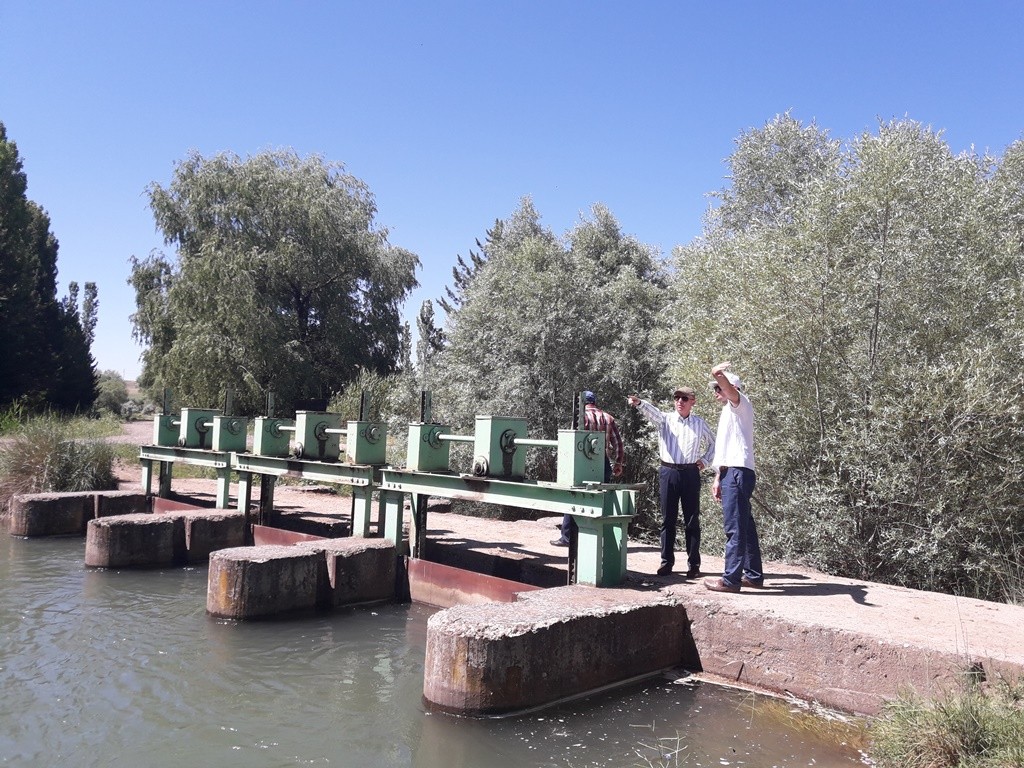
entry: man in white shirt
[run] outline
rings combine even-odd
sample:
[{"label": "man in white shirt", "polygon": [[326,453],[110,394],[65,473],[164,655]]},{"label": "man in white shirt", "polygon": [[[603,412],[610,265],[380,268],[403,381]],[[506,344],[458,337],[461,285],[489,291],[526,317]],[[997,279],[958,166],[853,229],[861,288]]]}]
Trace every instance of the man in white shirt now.
[{"label": "man in white shirt", "polygon": [[694,390],[688,387],[679,387],[673,393],[675,412],[662,412],[652,404],[634,395],[628,398],[629,405],[637,408],[653,424],[658,428],[661,465],[659,472],[660,503],[663,517],[660,540],[661,548],[661,565],[657,572],[658,576],[672,573],[679,510],[682,506],[685,543],[688,561],[687,578],[696,578],[700,573],[700,526],[699,513],[701,480],[700,473],[713,459],[715,438],[708,425],[702,418],[690,413],[697,400]]},{"label": "man in white shirt", "polygon": [[739,592],[742,587],[763,588],[762,559],[755,522],[752,515],[750,502],[756,483],[754,456],[754,412],[751,402],[743,392],[743,383],[737,375],[727,370],[730,366],[729,361],[713,366],[711,384],[717,401],[723,406],[716,435],[715,454],[716,474],[712,489],[713,497],[722,504],[723,520],[726,539],[723,577],[706,580],[705,585],[710,591]]}]

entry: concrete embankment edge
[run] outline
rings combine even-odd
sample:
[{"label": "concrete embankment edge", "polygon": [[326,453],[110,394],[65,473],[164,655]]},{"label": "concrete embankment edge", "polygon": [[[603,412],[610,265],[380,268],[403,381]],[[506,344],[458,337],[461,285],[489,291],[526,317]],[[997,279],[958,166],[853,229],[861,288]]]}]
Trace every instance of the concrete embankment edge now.
[{"label": "concrete embankment edge", "polygon": [[886,702],[910,691],[935,698],[954,688],[967,672],[993,680],[1001,677],[1013,680],[1024,680],[1024,667],[1021,662],[977,652],[940,649],[921,644],[886,640],[870,632],[858,632],[827,625],[828,617],[823,615],[821,623],[798,622],[762,610],[757,604],[743,605],[740,600],[756,600],[755,596],[739,595],[722,599],[696,598],[684,599],[692,642],[682,663],[687,669],[700,671],[729,682],[793,696],[838,710],[865,715],[878,714]]}]

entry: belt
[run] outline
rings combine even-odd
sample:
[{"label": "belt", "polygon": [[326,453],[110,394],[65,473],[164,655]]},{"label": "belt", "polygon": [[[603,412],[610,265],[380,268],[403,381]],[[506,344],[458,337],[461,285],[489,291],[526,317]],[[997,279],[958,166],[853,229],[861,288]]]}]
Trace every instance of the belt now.
[{"label": "belt", "polygon": [[697,469],[697,464],[695,463],[679,464],[663,461],[661,461],[661,466],[673,469],[680,470]]}]

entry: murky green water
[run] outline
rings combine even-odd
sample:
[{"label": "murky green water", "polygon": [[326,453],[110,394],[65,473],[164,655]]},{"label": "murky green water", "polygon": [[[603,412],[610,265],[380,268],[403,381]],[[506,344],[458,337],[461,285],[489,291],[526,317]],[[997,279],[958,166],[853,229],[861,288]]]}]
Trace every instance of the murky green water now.
[{"label": "murky green water", "polygon": [[780,702],[710,685],[679,686],[663,679],[513,720],[471,720],[425,713],[421,702],[425,623],[433,609],[412,605],[379,607],[286,621],[235,623],[213,620],[205,614],[206,568],[141,571],[92,571],[84,568],[82,539],[20,540],[0,533],[0,764],[16,766],[168,766],[268,767],[279,766],[415,766],[419,768],[503,768],[515,766],[823,766],[828,768],[861,764],[857,750],[820,736],[820,723],[794,715]]}]

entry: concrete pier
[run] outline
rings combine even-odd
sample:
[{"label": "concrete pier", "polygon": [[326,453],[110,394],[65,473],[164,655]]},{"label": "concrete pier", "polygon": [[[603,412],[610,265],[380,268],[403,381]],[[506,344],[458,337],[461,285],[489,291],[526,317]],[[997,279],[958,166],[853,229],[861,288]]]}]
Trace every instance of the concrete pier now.
[{"label": "concrete pier", "polygon": [[685,611],[673,598],[653,593],[579,586],[566,587],[521,593],[517,602],[457,606],[437,613],[428,622],[424,680],[424,698],[435,709],[473,716],[494,715],[530,709],[612,684],[655,673],[680,663],[688,635]]},{"label": "concrete pier", "polygon": [[207,613],[216,617],[235,619],[250,619],[311,609],[317,607],[320,590],[321,564],[325,558],[321,552],[292,546],[263,545],[252,547],[239,547],[220,550],[211,554],[209,562],[207,601]]},{"label": "concrete pier", "polygon": [[86,537],[85,564],[91,567],[119,568],[160,567],[206,562],[211,552],[222,548],[244,544],[246,535],[243,515],[234,510],[178,510],[173,512],[156,514],[142,513],[99,518],[89,521]]},{"label": "concrete pier", "polygon": [[23,537],[38,537],[60,535],[84,535],[90,520],[101,517],[149,512],[149,501],[145,495],[136,491],[104,491],[100,492],[50,493],[17,495],[12,498],[9,528],[9,535]]},{"label": "concrete pier", "polygon": [[86,566],[111,568],[166,567],[184,561],[184,526],[182,517],[144,513],[97,519],[90,521],[86,538],[85,559]]},{"label": "concrete pier", "polygon": [[318,602],[321,607],[332,608],[361,603],[394,600],[396,592],[396,553],[393,541],[381,539],[345,538],[297,543],[296,549],[314,552],[320,556],[322,564]]}]

